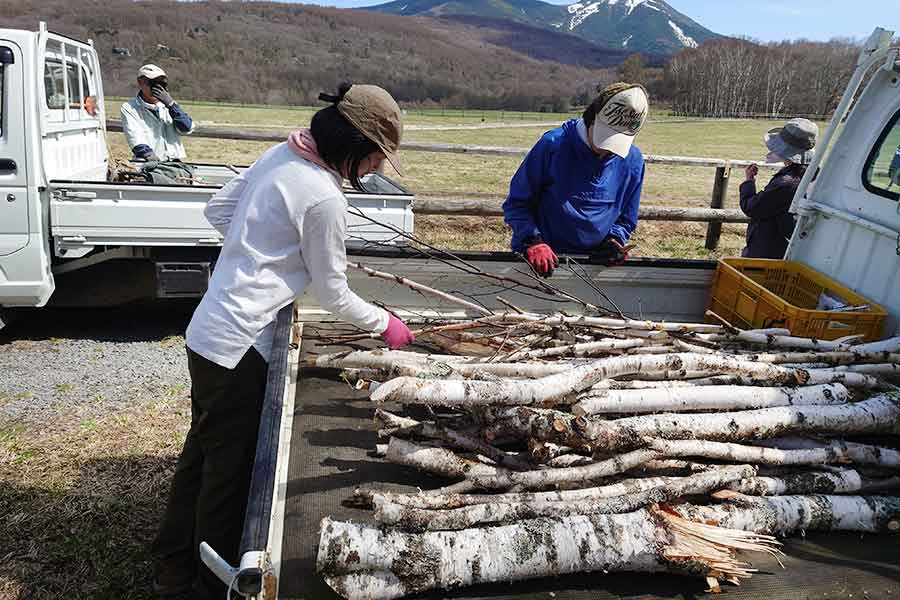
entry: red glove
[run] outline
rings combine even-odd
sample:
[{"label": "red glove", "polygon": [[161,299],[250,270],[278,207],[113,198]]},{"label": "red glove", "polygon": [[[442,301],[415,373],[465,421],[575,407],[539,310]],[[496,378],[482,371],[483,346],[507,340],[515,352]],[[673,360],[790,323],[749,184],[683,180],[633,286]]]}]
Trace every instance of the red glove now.
[{"label": "red glove", "polygon": [[550,277],[554,269],[559,266],[559,260],[557,256],[550,247],[550,246],[544,243],[540,243],[531,246],[526,249],[526,258],[533,268],[543,277]]},{"label": "red glove", "polygon": [[415,341],[415,337],[403,321],[389,313],[389,322],[387,328],[381,335],[382,338],[391,350],[395,350],[405,346]]}]

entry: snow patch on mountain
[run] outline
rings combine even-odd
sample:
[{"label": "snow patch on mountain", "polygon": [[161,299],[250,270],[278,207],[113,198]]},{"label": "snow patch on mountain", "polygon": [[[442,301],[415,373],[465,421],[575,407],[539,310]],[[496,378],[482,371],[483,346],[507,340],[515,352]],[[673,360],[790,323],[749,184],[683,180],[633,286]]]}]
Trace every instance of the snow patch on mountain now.
[{"label": "snow patch on mountain", "polygon": [[609,6],[621,5],[627,9],[626,16],[630,16],[638,6],[645,6],[659,12],[663,12],[660,7],[656,6],[654,0],[601,0],[594,2],[580,2],[571,4],[567,6],[568,13],[572,15],[569,26],[570,31],[581,25],[588,18],[592,15],[598,12],[600,6],[604,5]]},{"label": "snow patch on mountain", "polygon": [[673,31],[676,37],[685,47],[691,48],[695,48],[699,45],[693,38],[685,34],[681,28],[671,20],[667,20],[669,25]]}]

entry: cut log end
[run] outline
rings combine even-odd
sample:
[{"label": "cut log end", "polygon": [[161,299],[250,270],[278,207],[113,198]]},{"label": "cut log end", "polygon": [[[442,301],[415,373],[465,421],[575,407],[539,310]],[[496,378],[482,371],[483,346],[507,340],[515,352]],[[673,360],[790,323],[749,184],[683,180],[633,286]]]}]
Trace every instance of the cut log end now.
[{"label": "cut log end", "polygon": [[650,507],[650,512],[660,519],[671,536],[669,545],[663,550],[663,558],[675,566],[692,573],[698,573],[730,581],[736,581],[749,578],[754,571],[747,563],[737,560],[737,551],[762,552],[774,557],[782,567],[780,542],[773,536],[708,525],[685,519],[667,507]]}]

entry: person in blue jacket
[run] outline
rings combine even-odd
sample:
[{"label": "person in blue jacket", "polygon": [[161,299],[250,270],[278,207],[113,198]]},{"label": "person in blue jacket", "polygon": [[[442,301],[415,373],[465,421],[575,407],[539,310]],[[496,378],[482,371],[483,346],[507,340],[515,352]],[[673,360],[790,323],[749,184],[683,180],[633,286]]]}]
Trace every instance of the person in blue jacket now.
[{"label": "person in blue jacket", "polygon": [[512,228],[512,251],[523,253],[534,270],[548,278],[559,263],[557,253],[586,254],[608,265],[621,264],[627,257],[627,243],[637,224],[638,210],[645,168],[643,156],[633,141],[646,120],[649,106],[645,89],[638,84],[616,83],[604,88],[579,119],[568,121],[558,128],[545,133],[528,154],[512,179],[509,194],[503,205],[505,222]]}]

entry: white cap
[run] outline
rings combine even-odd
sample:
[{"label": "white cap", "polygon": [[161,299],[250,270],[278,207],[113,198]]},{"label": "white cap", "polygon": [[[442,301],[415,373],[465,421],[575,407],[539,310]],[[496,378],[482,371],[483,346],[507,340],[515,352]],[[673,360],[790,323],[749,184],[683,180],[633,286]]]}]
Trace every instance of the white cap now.
[{"label": "white cap", "polygon": [[643,125],[648,114],[649,106],[647,96],[642,88],[637,86],[625,90],[615,95],[599,110],[594,122],[592,132],[592,143],[598,149],[607,150],[621,157],[627,157],[635,136]]},{"label": "white cap", "polygon": [[146,64],[141,67],[138,71],[138,77],[144,77],[150,80],[166,76],[166,74],[164,70],[158,66],[153,64]]}]

